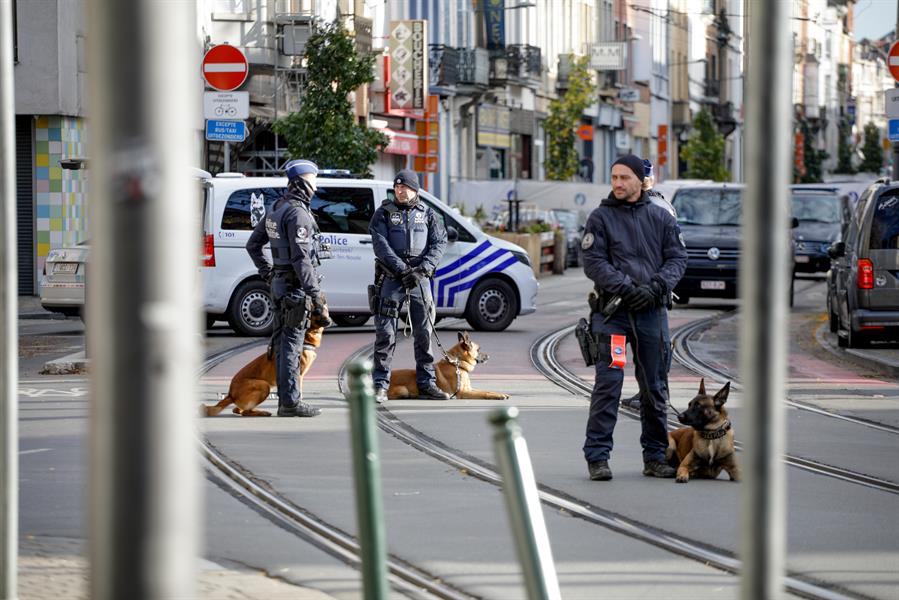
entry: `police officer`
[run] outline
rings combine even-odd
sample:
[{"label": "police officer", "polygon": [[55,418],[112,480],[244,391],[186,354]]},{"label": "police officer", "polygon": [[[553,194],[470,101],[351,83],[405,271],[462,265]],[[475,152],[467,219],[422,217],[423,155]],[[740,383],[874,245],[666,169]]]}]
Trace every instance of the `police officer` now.
[{"label": "police officer", "polygon": [[683,275],[688,258],[675,218],[664,209],[652,203],[641,188],[644,177],[643,160],[633,155],[627,155],[614,161],[611,174],[612,192],[589,216],[582,242],[585,273],[593,282],[602,302],[609,302],[616,296],[622,297],[621,307],[605,321],[602,314],[593,314],[592,329],[599,341],[599,355],[595,368],[595,379],[583,449],[590,479],[599,481],[613,478],[609,463],[624,372],[612,366],[612,335],[624,335],[632,351],[642,401],[640,442],[643,449],[644,476],[674,478],[675,470],[664,461],[667,444],[667,374],[671,349],[667,313],[668,295]]},{"label": "police officer", "polygon": [[394,178],[394,200],[385,200],[372,217],[369,228],[376,258],[384,272],[380,292],[379,310],[375,315],[376,332],[373,377],[378,403],[386,402],[399,313],[405,300],[409,300],[409,312],[413,332],[417,382],[420,397],[445,400],[450,396],[436,386],[433,355],[431,349],[432,321],[432,300],[429,282],[446,249],[447,239],[445,229],[432,210],[419,200],[419,178],[413,170],[401,170]]},{"label": "police officer", "polygon": [[[288,183],[287,190],[255,228],[246,245],[247,250],[263,279],[270,282],[273,299],[276,305],[273,326],[272,342],[275,358],[279,399],[278,417],[314,417],[321,413],[320,409],[303,402],[298,375],[303,345],[307,306],[311,304],[313,317],[325,326],[330,325],[323,297],[320,292],[315,243],[318,230],[309,204],[316,189],[317,166],[309,160],[292,160],[285,167]],[[262,247],[270,242],[273,264],[269,265],[262,252]]]}]

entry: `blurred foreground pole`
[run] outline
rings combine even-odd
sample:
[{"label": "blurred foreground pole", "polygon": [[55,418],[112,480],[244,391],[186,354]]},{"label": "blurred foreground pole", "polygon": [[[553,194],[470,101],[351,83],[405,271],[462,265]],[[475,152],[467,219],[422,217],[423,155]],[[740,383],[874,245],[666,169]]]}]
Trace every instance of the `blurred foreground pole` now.
[{"label": "blurred foreground pole", "polygon": [[514,407],[496,409],[488,418],[494,427],[494,448],[503,484],[503,493],[515,540],[517,553],[524,577],[528,600],[559,600],[561,596],[550,545],[536,483],[525,440],[517,421],[518,409]]},{"label": "blurred foreground pole", "polygon": [[194,183],[187,170],[199,159],[192,151],[198,126],[200,52],[193,0],[88,0],[90,151],[91,155],[90,210],[92,246],[88,319],[92,361],[91,454],[91,599],[98,600],[194,598],[199,532],[199,468],[194,426],[194,409],[198,397],[199,339],[198,267],[200,222]]},{"label": "blurred foreground pole", "polygon": [[758,0],[752,3],[748,40],[750,57],[747,108],[747,182],[743,214],[743,242],[739,277],[742,317],[740,327],[740,371],[745,387],[743,403],[747,420],[741,427],[745,441],[742,455],[743,491],[740,553],[743,564],[740,596],[745,600],[767,600],[783,596],[785,545],[785,474],[783,458],[785,434],[784,398],[787,354],[788,302],[790,273],[788,189],[792,162],[789,150],[792,127],[791,87],[790,80],[792,53],[790,31],[791,3],[780,0]]},{"label": "blurred foreground pole", "polygon": [[375,418],[376,403],[371,375],[372,363],[368,360],[353,362],[349,367],[349,382],[350,428],[352,445],[358,534],[361,550],[364,599],[369,600],[386,600],[389,596],[386,562],[386,535],[384,522],[380,467]]},{"label": "blurred foreground pole", "polygon": [[11,0],[0,0],[0,212],[0,308],[0,412],[0,485],[2,489],[0,501],[0,599],[9,600],[17,598],[18,489],[18,438],[17,415],[18,338],[17,325],[17,263],[15,193],[15,167],[12,23],[13,13]]}]

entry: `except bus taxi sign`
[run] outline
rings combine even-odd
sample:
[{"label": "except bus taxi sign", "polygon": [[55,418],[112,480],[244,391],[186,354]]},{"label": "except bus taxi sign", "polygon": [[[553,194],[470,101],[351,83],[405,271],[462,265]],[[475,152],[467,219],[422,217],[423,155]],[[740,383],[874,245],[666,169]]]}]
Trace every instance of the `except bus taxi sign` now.
[{"label": "except bus taxi sign", "polygon": [[204,56],[202,62],[202,75],[209,86],[220,91],[232,91],[242,86],[248,75],[248,65],[246,57],[239,48],[225,44],[220,44],[209,49]]}]

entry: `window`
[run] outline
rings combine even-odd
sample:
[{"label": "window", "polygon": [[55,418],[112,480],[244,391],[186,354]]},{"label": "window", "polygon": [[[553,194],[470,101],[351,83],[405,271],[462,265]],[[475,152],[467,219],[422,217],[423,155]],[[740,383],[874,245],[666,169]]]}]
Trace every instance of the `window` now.
[{"label": "window", "polygon": [[899,249],[899,195],[895,192],[883,195],[878,199],[875,207],[871,225],[870,250],[887,249]]},{"label": "window", "polygon": [[729,226],[736,226],[740,224],[742,192],[738,190],[692,189],[679,190],[672,201],[678,216],[678,223],[688,225]]},{"label": "window", "polygon": [[[374,211],[374,198],[372,190],[368,188],[349,188],[330,187],[318,189],[310,204],[317,223],[322,232],[344,234],[367,234],[370,221]],[[250,188],[236,191],[229,196],[222,219],[221,228],[225,230],[252,230],[263,216],[271,211],[273,205],[284,192],[284,188]]]},{"label": "window", "polygon": [[808,221],[826,223],[841,223],[841,212],[839,199],[837,195],[815,194],[809,194],[807,195],[793,195],[791,199],[792,212],[792,216],[801,221]]}]

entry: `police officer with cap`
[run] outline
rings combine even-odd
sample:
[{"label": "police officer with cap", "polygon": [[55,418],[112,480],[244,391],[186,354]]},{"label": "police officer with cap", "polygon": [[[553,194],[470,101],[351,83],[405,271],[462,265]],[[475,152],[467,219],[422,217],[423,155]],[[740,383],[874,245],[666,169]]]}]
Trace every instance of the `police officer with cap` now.
[{"label": "police officer with cap", "polygon": [[429,282],[446,249],[447,239],[445,229],[432,210],[418,199],[419,183],[418,175],[413,170],[401,170],[394,178],[394,200],[385,200],[372,217],[369,230],[372,237],[374,252],[384,276],[380,290],[378,311],[375,315],[376,333],[373,378],[376,389],[376,399],[379,403],[386,402],[399,313],[408,296],[416,364],[416,378],[420,397],[445,400],[450,396],[436,386],[433,355],[431,349],[432,321],[432,299]]},{"label": "police officer with cap", "polygon": [[[272,342],[275,358],[279,399],[278,417],[314,417],[321,413],[320,409],[303,402],[298,376],[303,346],[307,307],[312,305],[312,317],[326,326],[331,324],[319,285],[315,241],[318,230],[310,206],[316,188],[317,166],[309,160],[291,160],[285,167],[288,183],[287,190],[255,228],[246,245],[247,250],[263,279],[270,282],[273,299],[276,305],[273,326]],[[261,250],[266,243],[270,244],[273,264],[269,265]]]}]

